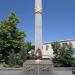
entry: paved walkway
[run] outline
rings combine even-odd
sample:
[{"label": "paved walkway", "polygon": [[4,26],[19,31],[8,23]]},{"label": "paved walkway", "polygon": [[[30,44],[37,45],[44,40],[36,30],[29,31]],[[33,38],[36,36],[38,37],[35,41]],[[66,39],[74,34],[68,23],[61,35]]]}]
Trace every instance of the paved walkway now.
[{"label": "paved walkway", "polygon": [[[23,71],[0,71],[0,75],[23,75]],[[54,75],[73,75],[71,71],[66,71],[68,72],[64,71],[55,71]]]},{"label": "paved walkway", "polygon": [[22,75],[22,71],[0,71],[0,75]]}]

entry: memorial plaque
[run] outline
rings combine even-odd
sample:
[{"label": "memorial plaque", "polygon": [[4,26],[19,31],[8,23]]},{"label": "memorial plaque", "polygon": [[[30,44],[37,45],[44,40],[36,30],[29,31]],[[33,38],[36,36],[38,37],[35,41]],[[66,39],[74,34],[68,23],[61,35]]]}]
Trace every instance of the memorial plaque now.
[{"label": "memorial plaque", "polygon": [[53,75],[53,69],[52,64],[50,65],[48,65],[44,64],[46,65],[41,66],[43,65],[40,65],[40,71],[39,69],[40,73],[38,74],[43,75]]},{"label": "memorial plaque", "polygon": [[24,67],[23,74],[26,75],[37,75],[36,72],[37,74],[36,66],[30,65],[25,65]]}]

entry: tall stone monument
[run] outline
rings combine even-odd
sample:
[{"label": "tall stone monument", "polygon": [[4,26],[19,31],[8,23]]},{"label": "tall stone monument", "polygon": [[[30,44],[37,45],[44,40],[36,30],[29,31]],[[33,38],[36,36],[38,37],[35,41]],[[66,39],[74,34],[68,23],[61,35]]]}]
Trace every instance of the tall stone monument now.
[{"label": "tall stone monument", "polygon": [[[39,54],[38,52],[41,52],[42,55],[42,58],[51,58],[49,57],[49,53],[45,52],[42,50],[42,0],[35,0],[35,56],[37,52]],[[41,56],[39,55],[39,56]]]},{"label": "tall stone monument", "polygon": [[[53,75],[53,65],[52,61],[51,61],[48,59],[39,59],[39,58],[35,60],[28,60],[24,63],[23,68],[23,75]],[[42,0],[35,0],[35,54],[39,54],[38,55],[36,55],[40,57],[42,54],[41,51],[42,53]],[[39,55],[40,55],[40,56],[39,56]]]},{"label": "tall stone monument", "polygon": [[42,50],[42,0],[35,0],[35,51],[39,49]]}]

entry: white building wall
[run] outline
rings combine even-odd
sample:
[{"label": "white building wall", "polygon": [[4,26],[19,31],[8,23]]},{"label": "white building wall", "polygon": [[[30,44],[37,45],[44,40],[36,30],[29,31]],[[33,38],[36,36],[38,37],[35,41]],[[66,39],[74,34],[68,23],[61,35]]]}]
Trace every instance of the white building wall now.
[{"label": "white building wall", "polygon": [[[45,43],[44,45],[43,43],[43,48],[42,52],[43,54],[43,58],[52,58],[53,56],[53,50],[51,46],[51,43]],[[71,43],[73,48],[75,48],[75,40],[65,40],[61,41],[57,41],[62,45],[64,43]],[[46,50],[46,46],[50,46],[48,48],[48,50]],[[75,57],[75,55],[71,55],[74,57]]]},{"label": "white building wall", "polygon": [[[53,49],[51,48],[51,44],[44,44],[43,46],[43,50],[42,54],[43,52],[43,57],[46,58],[46,57],[50,58],[53,57]],[[48,46],[48,50],[46,50],[46,46]]]},{"label": "white building wall", "polygon": [[75,39],[74,41],[70,41],[72,44],[73,48],[75,48]]}]

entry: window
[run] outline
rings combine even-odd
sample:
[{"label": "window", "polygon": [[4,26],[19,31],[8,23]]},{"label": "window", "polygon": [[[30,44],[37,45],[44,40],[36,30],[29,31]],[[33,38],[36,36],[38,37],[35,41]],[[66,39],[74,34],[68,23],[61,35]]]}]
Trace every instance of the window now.
[{"label": "window", "polygon": [[63,43],[63,45],[67,45],[67,43]]},{"label": "window", "polygon": [[75,55],[75,48],[71,49],[73,50],[73,55]]},{"label": "window", "polygon": [[48,50],[49,46],[47,44],[46,46],[46,50]]}]

